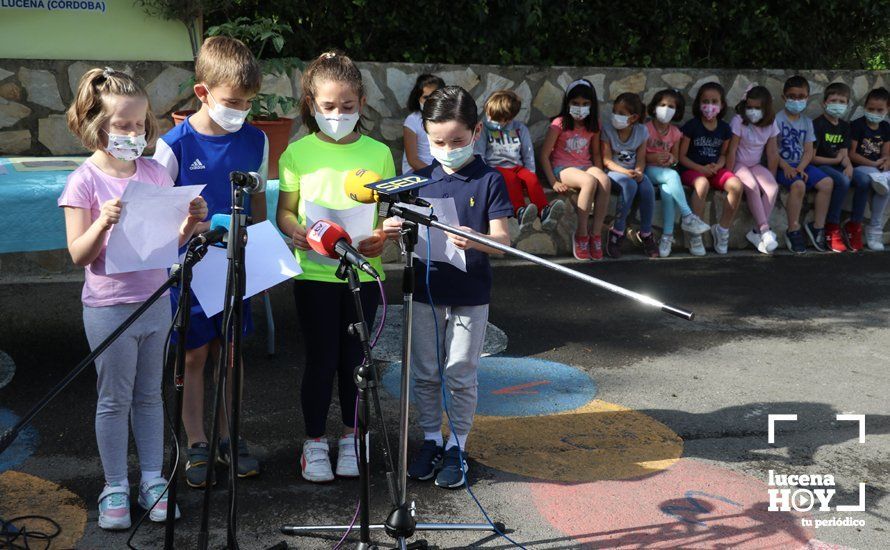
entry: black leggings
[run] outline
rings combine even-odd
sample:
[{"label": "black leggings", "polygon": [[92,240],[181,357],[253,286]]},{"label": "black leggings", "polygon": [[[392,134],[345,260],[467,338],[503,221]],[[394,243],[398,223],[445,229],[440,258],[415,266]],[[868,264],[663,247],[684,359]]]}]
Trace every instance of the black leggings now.
[{"label": "black leggings", "polygon": [[[338,390],[343,424],[348,427],[354,427],[355,402],[357,391],[353,378],[353,371],[363,360],[362,349],[357,339],[347,333],[348,325],[357,322],[353,299],[347,284],[304,280],[296,280],[294,284],[294,296],[306,352],[306,363],[302,382],[301,397],[306,434],[310,438],[324,437],[328,412],[330,406],[335,372],[338,379]],[[370,332],[374,330],[373,324],[380,297],[379,287],[375,283],[362,283],[360,294],[364,316]]]}]

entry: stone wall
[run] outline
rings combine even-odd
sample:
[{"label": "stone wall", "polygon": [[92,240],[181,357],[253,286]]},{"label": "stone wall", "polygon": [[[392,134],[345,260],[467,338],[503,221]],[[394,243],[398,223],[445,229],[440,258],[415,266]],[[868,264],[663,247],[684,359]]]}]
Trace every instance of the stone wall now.
[{"label": "stone wall", "polygon": [[[608,112],[615,97],[625,91],[640,93],[647,103],[658,89],[672,87],[682,91],[691,99],[703,82],[718,81],[727,89],[730,104],[737,103],[749,82],[762,83],[779,99],[783,81],[792,71],[767,70],[747,71],[695,69],[648,69],[579,67],[481,66],[428,65],[396,63],[360,63],[368,98],[366,125],[372,136],[387,143],[400,163],[402,148],[402,121],[408,113],[404,106],[417,75],[427,71],[440,75],[447,83],[461,85],[472,93],[480,105],[492,91],[505,88],[514,90],[524,101],[518,118],[529,126],[536,143],[544,138],[549,118],[558,114],[565,85],[582,75],[593,82],[600,99],[600,112]],[[146,62],[97,62],[0,59],[0,155],[59,155],[85,152],[68,134],[64,121],[64,109],[71,101],[79,78],[88,68],[109,65],[135,75],[147,86],[155,113],[162,121],[162,129],[170,128],[169,113],[174,110],[193,107],[191,89],[180,90],[180,84],[191,77],[190,63]],[[854,91],[852,117],[861,116],[864,95],[875,86],[890,86],[890,71],[829,71],[812,70],[799,72],[810,80],[812,98],[807,113],[815,116],[821,112],[821,94],[827,84],[834,81],[845,81]],[[300,71],[296,70],[290,75],[266,76],[262,91],[300,95]],[[294,140],[306,133],[298,122],[294,126]]]}]

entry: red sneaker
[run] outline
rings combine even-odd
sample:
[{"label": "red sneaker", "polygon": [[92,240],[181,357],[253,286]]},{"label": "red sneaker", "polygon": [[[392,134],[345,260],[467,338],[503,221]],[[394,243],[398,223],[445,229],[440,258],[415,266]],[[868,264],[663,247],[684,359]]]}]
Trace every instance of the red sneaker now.
[{"label": "red sneaker", "polygon": [[589,237],[576,237],[573,238],[573,254],[576,259],[581,260],[590,260],[589,241]]},{"label": "red sneaker", "polygon": [[594,235],[589,237],[589,252],[591,260],[599,260],[603,259],[603,252],[601,235]]},{"label": "red sneaker", "polygon": [[862,223],[858,222],[848,221],[843,227],[842,235],[845,239],[846,245],[850,250],[855,252],[863,250],[862,227]]},{"label": "red sneaker", "polygon": [[826,224],[825,228],[826,239],[828,247],[832,252],[847,252],[847,246],[844,241],[841,232],[840,226],[836,224]]}]

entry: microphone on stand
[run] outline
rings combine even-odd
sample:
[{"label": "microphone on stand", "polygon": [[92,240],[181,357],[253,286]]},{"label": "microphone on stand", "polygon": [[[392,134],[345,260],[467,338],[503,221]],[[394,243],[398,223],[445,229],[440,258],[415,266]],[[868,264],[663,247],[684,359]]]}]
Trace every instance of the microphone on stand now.
[{"label": "microphone on stand", "polygon": [[380,276],[374,268],[351,244],[351,239],[344,229],[332,221],[324,220],[319,220],[312,225],[307,232],[307,240],[312,250],[321,255],[331,258],[344,260],[376,279]]},{"label": "microphone on stand", "polygon": [[230,223],[230,216],[219,212],[211,217],[211,224],[209,230],[195,236],[192,240],[191,244],[195,246],[208,246],[226,242]]},{"label": "microphone on stand", "polygon": [[409,192],[431,183],[431,179],[412,174],[383,180],[376,172],[363,169],[359,169],[349,172],[346,176],[344,183],[344,190],[347,196],[358,202],[368,204],[383,202],[400,202],[425,207],[430,207],[428,202],[414,196]]},{"label": "microphone on stand", "polygon": [[266,187],[266,179],[256,172],[250,172],[234,171],[230,173],[230,180],[233,186],[241,187],[249,194],[256,194],[264,192]]}]

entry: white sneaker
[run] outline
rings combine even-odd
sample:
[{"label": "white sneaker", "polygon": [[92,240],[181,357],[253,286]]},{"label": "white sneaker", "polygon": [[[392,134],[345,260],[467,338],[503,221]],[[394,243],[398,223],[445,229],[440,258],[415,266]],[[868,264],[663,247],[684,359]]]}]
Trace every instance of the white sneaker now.
[{"label": "white sneaker", "polygon": [[668,257],[672,251],[672,247],[674,240],[672,235],[668,235],[662,234],[659,244],[659,256],[663,258]]},{"label": "white sneaker", "polygon": [[705,256],[706,252],[705,248],[703,244],[703,240],[701,235],[687,235],[687,245],[690,253],[695,256]]},{"label": "white sneaker", "polygon": [[353,434],[340,439],[338,443],[338,457],[336,469],[336,477],[359,477],[358,462],[358,458],[356,454],[356,445],[358,444]]},{"label": "white sneaker", "polygon": [[722,255],[728,253],[729,234],[729,230],[721,230],[718,224],[714,224],[710,229],[713,239],[715,252]]},{"label": "white sneaker", "polygon": [[778,248],[779,244],[777,239],[777,235],[771,229],[762,234],[762,241],[766,250],[766,253],[771,254]]},{"label": "white sneaker", "polygon": [[710,228],[710,226],[693,213],[691,213],[681,218],[681,229],[684,231],[694,235],[700,235],[706,233]]},{"label": "white sneaker", "polygon": [[129,488],[126,485],[120,484],[106,485],[98,499],[98,524],[100,528],[108,530],[121,530],[130,528],[131,524],[130,513]]},{"label": "white sneaker", "polygon": [[317,439],[311,439],[304,442],[301,460],[301,469],[302,477],[308,481],[319,483],[332,481],[334,477],[329,456],[329,447],[327,439],[322,437]]},{"label": "white sneaker", "polygon": [[868,248],[873,251],[883,251],[885,248],[883,242],[883,231],[879,228],[866,227],[865,231],[866,243]]},{"label": "white sneaker", "polygon": [[[149,519],[154,522],[164,522],[167,518],[167,493],[165,490],[168,483],[166,479],[161,476],[152,480],[140,484],[138,503],[143,509],[150,510]],[[178,505],[174,511],[175,520],[181,517]]]},{"label": "white sneaker", "polygon": [[872,181],[872,188],[875,193],[879,195],[887,195],[890,190],[890,173],[886,172],[873,172],[869,174]]},{"label": "white sneaker", "polygon": [[[756,232],[753,229],[746,234],[746,238],[755,248],[759,252],[765,254],[770,254],[769,245],[770,244],[771,232],[761,233]],[[776,241],[775,246],[779,245]]]}]

